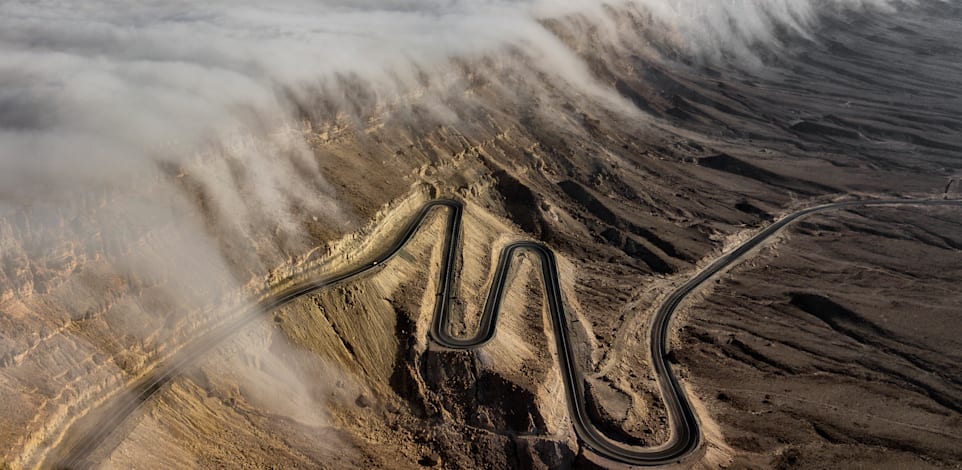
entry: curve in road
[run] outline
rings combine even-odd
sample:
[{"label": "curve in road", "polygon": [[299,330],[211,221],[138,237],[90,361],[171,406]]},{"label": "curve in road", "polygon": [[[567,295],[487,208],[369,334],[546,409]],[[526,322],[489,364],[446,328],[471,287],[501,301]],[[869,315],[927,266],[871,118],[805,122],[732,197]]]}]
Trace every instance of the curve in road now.
[{"label": "curve in road", "polygon": [[670,440],[658,447],[644,448],[627,446],[605,437],[591,422],[586,406],[582,375],[573,356],[554,252],[543,244],[527,241],[510,244],[503,249],[475,337],[457,338],[448,332],[450,298],[454,293],[454,277],[460,243],[463,205],[459,200],[442,199],[426,203],[405,227],[400,236],[383,252],[357,267],[344,272],[301,283],[262,300],[231,321],[189,343],[170,363],[132,385],[134,392],[116,400],[96,415],[97,422],[90,427],[93,431],[73,441],[65,440],[58,466],[69,468],[86,467],[91,453],[139,406],[160,390],[192,362],[207,353],[247,323],[300,297],[348,280],[378,268],[398,254],[413,237],[434,208],[447,208],[448,213],[431,336],[438,344],[451,349],[472,349],[481,346],[494,336],[511,261],[521,251],[529,251],[539,259],[570,416],[577,436],[585,446],[598,455],[625,464],[647,466],[671,463],[683,458],[698,448],[701,438],[698,421],[689,401],[668,362],[668,331],[673,314],[691,293],[716,274],[743,259],[747,253],[793,222],[814,213],[847,208],[892,205],[962,205],[962,200],[895,199],[839,202],[809,208],[790,214],[769,226],[730,252],[722,256],[672,293],[659,308],[652,323],[649,345],[652,363],[669,416]]}]

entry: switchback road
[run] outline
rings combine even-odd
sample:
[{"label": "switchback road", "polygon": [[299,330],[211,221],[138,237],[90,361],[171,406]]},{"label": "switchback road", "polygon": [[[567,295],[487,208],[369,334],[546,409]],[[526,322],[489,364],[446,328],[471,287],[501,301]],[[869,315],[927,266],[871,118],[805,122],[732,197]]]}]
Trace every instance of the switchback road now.
[{"label": "switchback road", "polygon": [[456,290],[454,282],[461,236],[462,202],[443,199],[430,202],[423,206],[398,237],[386,250],[354,268],[334,275],[320,275],[262,300],[231,321],[191,341],[172,359],[132,385],[127,394],[122,394],[70,428],[58,448],[50,452],[47,463],[66,468],[89,467],[91,454],[108,437],[141,405],[190,365],[251,321],[300,297],[357,277],[380,267],[396,255],[413,237],[433,209],[448,209],[442,261],[431,331],[432,339],[442,346],[455,349],[472,349],[481,346],[494,336],[511,261],[522,251],[530,252],[540,260],[543,281],[571,420],[580,442],[594,453],[611,460],[630,465],[651,466],[677,462],[699,447],[701,437],[697,418],[668,361],[668,332],[673,315],[688,296],[715,275],[744,259],[747,254],[790,224],[814,213],[858,207],[910,205],[915,206],[962,205],[962,200],[894,199],[837,202],[800,210],[777,221],[731,251],[721,256],[672,293],[658,309],[652,323],[649,343],[651,360],[669,416],[670,436],[668,442],[656,447],[634,447],[608,439],[592,423],[586,407],[583,377],[574,358],[554,253],[544,244],[526,241],[509,244],[502,251],[476,335],[470,338],[458,338],[449,333],[449,303]]}]

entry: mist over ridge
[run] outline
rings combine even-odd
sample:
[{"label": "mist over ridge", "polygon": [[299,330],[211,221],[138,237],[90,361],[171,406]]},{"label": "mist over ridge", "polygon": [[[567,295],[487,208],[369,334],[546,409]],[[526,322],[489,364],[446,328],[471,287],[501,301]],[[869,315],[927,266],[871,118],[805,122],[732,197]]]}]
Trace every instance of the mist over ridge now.
[{"label": "mist over ridge", "polygon": [[[0,102],[1,162],[4,177],[26,174],[42,180],[58,173],[32,167],[70,167],[72,181],[83,175],[95,178],[101,168],[151,153],[150,158],[173,158],[170,153],[189,153],[195,144],[250,124],[245,118],[255,112],[264,123],[284,121],[291,105],[278,90],[326,94],[349,100],[351,91],[339,89],[337,79],[372,83],[379,94],[389,97],[419,86],[420,76],[444,75],[451,59],[492,53],[509,44],[550,65],[542,67],[581,85],[592,80],[582,72],[557,67],[577,68],[579,60],[542,25],[541,20],[581,14],[613,40],[633,32],[612,30],[616,8],[632,7],[651,15],[653,25],[693,56],[711,59],[726,54],[752,61],[753,47],[777,45],[776,27],[805,35],[820,15],[846,8],[895,8],[889,0],[791,0],[726,2],[683,0],[639,0],[605,3],[558,0],[502,1],[284,1],[278,2],[211,2],[105,1],[85,2],[81,8],[65,1],[3,2],[0,24],[0,75],[4,84]],[[169,153],[165,146],[183,145]]]}]

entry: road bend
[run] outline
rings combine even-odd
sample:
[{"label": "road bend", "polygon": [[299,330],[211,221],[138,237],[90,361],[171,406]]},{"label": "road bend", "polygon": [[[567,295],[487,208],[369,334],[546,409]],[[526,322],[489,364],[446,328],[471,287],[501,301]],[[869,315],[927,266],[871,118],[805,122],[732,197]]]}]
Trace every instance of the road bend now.
[{"label": "road bend", "polygon": [[[558,359],[572,425],[581,444],[597,455],[624,464],[642,466],[655,466],[679,462],[699,448],[701,437],[698,419],[668,360],[670,346],[668,336],[673,315],[689,295],[718,273],[743,260],[749,252],[771,238],[791,223],[815,213],[862,207],[885,206],[962,206],[962,200],[910,199],[860,200],[831,203],[800,210],[783,217],[731,251],[722,255],[669,295],[656,312],[650,332],[650,358],[669,417],[670,436],[668,441],[656,447],[631,446],[604,436],[591,421],[584,394],[584,379],[574,356],[554,252],[542,243],[523,241],[509,244],[502,250],[476,334],[468,338],[459,338],[450,333],[450,300],[456,294],[455,277],[461,237],[462,202],[451,199],[440,199],[425,203],[388,248],[353,268],[330,275],[320,275],[265,298],[250,306],[234,319],[191,341],[173,358],[130,386],[127,391],[70,427],[59,447],[50,453],[47,460],[62,468],[83,468],[91,466],[90,456],[138,407],[160,391],[191,364],[208,353],[248,323],[301,297],[352,279],[381,267],[405,248],[434,209],[447,210],[442,259],[430,336],[439,345],[453,349],[475,349],[490,341],[494,335],[512,261],[522,252],[529,252],[539,260]],[[72,429],[83,430],[83,435],[71,440]]]}]

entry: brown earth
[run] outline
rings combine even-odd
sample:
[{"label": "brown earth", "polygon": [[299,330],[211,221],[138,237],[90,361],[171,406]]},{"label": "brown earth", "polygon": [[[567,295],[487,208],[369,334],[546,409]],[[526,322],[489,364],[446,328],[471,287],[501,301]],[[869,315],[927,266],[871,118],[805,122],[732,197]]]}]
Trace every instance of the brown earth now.
[{"label": "brown earth", "polygon": [[911,209],[875,208],[822,215],[802,221],[779,240],[724,276],[685,314],[677,348],[677,358],[690,372],[689,380],[723,430],[726,442],[737,452],[734,467],[831,468],[954,468],[962,458],[962,409],[962,376],[958,322],[962,295],[957,287],[962,261],[962,210],[942,208]]}]

